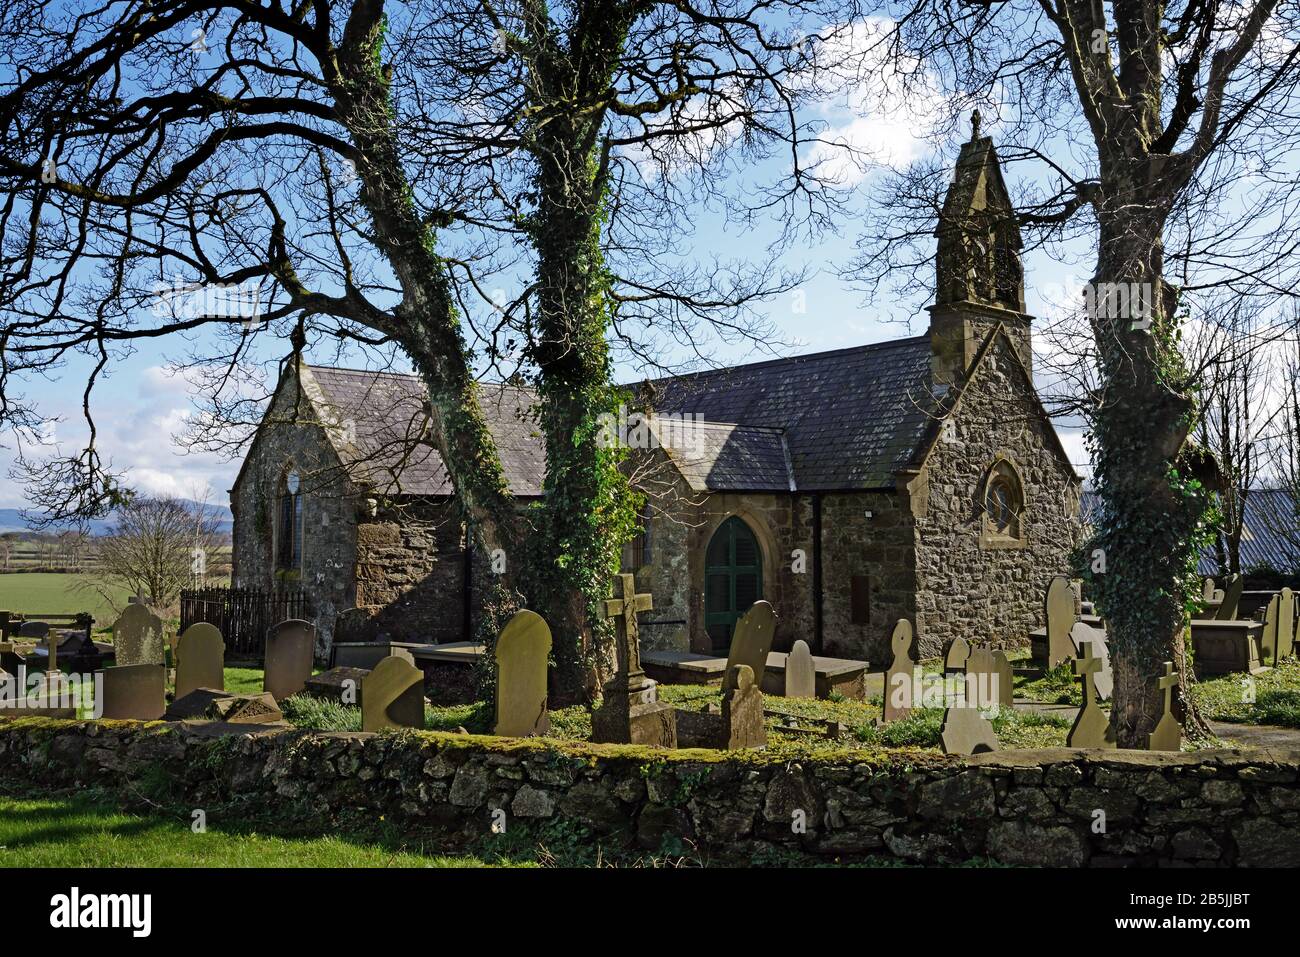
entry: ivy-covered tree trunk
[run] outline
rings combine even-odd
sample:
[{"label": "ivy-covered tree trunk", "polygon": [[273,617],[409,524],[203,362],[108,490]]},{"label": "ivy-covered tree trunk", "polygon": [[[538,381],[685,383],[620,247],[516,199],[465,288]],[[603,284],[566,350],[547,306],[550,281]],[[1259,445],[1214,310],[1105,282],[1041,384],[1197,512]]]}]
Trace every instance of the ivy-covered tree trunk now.
[{"label": "ivy-covered tree trunk", "polygon": [[[1201,547],[1208,543],[1205,516],[1210,501],[1194,471],[1199,462],[1187,441],[1197,406],[1177,339],[1177,295],[1163,280],[1163,231],[1170,189],[1151,178],[1159,162],[1119,159],[1103,167],[1103,194],[1097,204],[1101,233],[1092,318],[1103,390],[1093,414],[1094,480],[1103,505],[1096,536],[1084,558],[1088,576],[1108,622],[1115,681],[1111,716],[1121,748],[1144,748],[1161,712],[1163,696],[1156,683],[1169,660],[1186,682],[1189,672],[1184,636],[1196,585],[1196,566]],[[1185,728],[1190,732],[1204,730],[1183,684],[1180,696]]]},{"label": "ivy-covered tree trunk", "polygon": [[543,6],[535,3],[528,17],[529,94],[534,116],[526,143],[535,165],[537,208],[527,227],[537,253],[538,310],[531,354],[539,369],[540,418],[546,444],[545,498],[536,513],[530,543],[526,588],[530,601],[551,626],[560,702],[592,701],[603,679],[609,630],[596,612],[618,567],[622,544],[630,537],[635,510],[632,493],[618,466],[619,451],[601,446],[598,417],[613,407],[607,338],[612,311],[602,247],[608,157],[600,142],[605,98],[625,40],[628,12],[618,4],[592,3],[576,20],[567,42],[554,34]]},{"label": "ivy-covered tree trunk", "polygon": [[383,2],[363,0],[354,5],[335,64],[324,65],[335,96],[338,113],[357,150],[362,202],[373,220],[374,239],[395,272],[404,294],[390,331],[410,357],[428,392],[431,438],[452,481],[469,528],[470,544],[482,555],[501,547],[510,552],[519,540],[519,518],[496,449],[479,404],[467,346],[457,317],[445,265],[436,251],[436,229],[418,212],[401,161],[392,109],[388,67],[381,61],[385,24]]}]

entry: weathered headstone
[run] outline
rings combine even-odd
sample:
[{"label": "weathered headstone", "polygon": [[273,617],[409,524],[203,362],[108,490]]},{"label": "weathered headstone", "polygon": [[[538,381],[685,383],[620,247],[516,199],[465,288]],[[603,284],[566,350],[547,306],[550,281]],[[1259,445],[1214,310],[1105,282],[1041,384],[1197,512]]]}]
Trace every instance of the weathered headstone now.
[{"label": "weathered headstone", "polygon": [[102,672],[102,684],[103,708],[101,717],[107,719],[160,720],[166,711],[165,690],[166,668],[162,665],[131,665],[108,668]]},{"label": "weathered headstone", "polygon": [[733,666],[722,697],[723,749],[728,750],[765,747],[767,743],[766,729],[764,723],[762,694],[748,665],[740,664]]},{"label": "weathered headstone", "polygon": [[969,644],[962,636],[957,636],[950,641],[945,652],[944,665],[944,672],[949,675],[956,674],[964,674],[971,649]]},{"label": "weathered headstone", "polygon": [[1093,656],[1091,642],[1083,642],[1080,655],[1074,662],[1075,673],[1083,682],[1083,705],[1067,737],[1067,747],[1113,749],[1117,747],[1117,739],[1108,719],[1097,703],[1093,677],[1101,670],[1102,662],[1100,658]]},{"label": "weathered headstone", "polygon": [[944,754],[974,754],[999,751],[1000,744],[992,725],[979,709],[967,704],[946,708],[941,729],[941,747]]},{"label": "weathered headstone", "polygon": [[883,714],[883,721],[888,722],[907,717],[913,706],[912,698],[915,666],[912,657],[914,634],[911,622],[901,618],[894,627],[890,641],[892,660],[886,674]]},{"label": "weathered headstone", "polygon": [[501,736],[520,737],[544,734],[549,728],[547,709],[547,669],[552,640],[549,628],[543,618],[532,611],[522,610],[515,614],[503,629],[496,644],[494,652],[498,670],[496,693],[496,718],[494,733]]},{"label": "weathered headstone", "polygon": [[1284,587],[1279,594],[1279,622],[1277,646],[1277,657],[1279,661],[1294,656],[1295,623],[1295,595],[1289,587]]},{"label": "weathered headstone", "polygon": [[1179,751],[1181,747],[1181,728],[1172,711],[1172,690],[1178,683],[1178,675],[1174,673],[1172,662],[1164,662],[1164,675],[1158,679],[1158,686],[1163,693],[1162,716],[1149,737],[1149,750],[1158,751]]},{"label": "weathered headstone", "polygon": [[1000,705],[996,687],[996,664],[992,650],[981,646],[973,649],[968,657],[965,678],[964,700],[969,708],[988,709]]},{"label": "weathered headstone", "polygon": [[163,629],[163,621],[144,604],[137,602],[128,604],[119,617],[113,628],[113,638],[115,661],[118,666],[141,664],[165,664]]},{"label": "weathered headstone", "polygon": [[784,674],[784,696],[788,698],[816,698],[816,672],[811,651],[806,641],[797,639],[786,659]]},{"label": "weathered headstone", "polygon": [[1074,592],[1066,578],[1057,576],[1049,584],[1045,598],[1045,615],[1047,636],[1048,668],[1054,668],[1062,662],[1073,657],[1074,649],[1070,639],[1070,632],[1076,621],[1076,601]]},{"label": "weathered headstone", "polygon": [[755,677],[756,684],[761,687],[762,678],[765,672],[775,630],[776,616],[773,607],[766,601],[756,601],[736,623],[723,680],[723,690],[727,689],[736,674],[734,667],[738,664],[748,665]]},{"label": "weathered headstone", "polygon": [[[606,743],[628,743],[673,748],[677,746],[675,711],[671,705],[658,700],[656,683],[647,677],[641,667],[637,614],[653,609],[652,595],[636,594],[634,575],[624,574],[619,576],[621,596],[604,601],[602,609],[604,616],[615,621],[616,673],[605,686],[602,706],[592,714],[592,741]],[[770,648],[771,634],[769,629],[768,644]]]},{"label": "weathered headstone", "polygon": [[205,688],[198,688],[183,696],[176,697],[166,710],[165,719],[171,721],[179,721],[211,718],[208,711],[214,702],[235,696],[221,689]]},{"label": "weathered headstone", "polygon": [[394,656],[382,660],[363,681],[362,702],[363,731],[378,731],[385,728],[402,727],[423,728],[424,718],[423,673],[404,659]]},{"label": "weathered headstone", "polygon": [[302,620],[290,619],[273,626],[267,631],[264,664],[264,690],[272,694],[278,702],[303,690],[306,680],[311,677],[314,660],[316,629],[312,623]]},{"label": "weathered headstone", "polygon": [[1260,654],[1261,664],[1268,666],[1275,666],[1277,662],[1277,655],[1280,617],[1281,595],[1274,594],[1265,607],[1263,622],[1263,630],[1260,637]]},{"label": "weathered headstone", "polygon": [[1107,632],[1084,621],[1077,621],[1069,632],[1074,656],[1081,654],[1083,642],[1091,643],[1093,651],[1102,662],[1100,669],[1094,675],[1094,688],[1099,700],[1109,700],[1113,693],[1114,677],[1109,653]]},{"label": "weathered headstone", "polygon": [[179,699],[199,688],[224,689],[224,641],[220,632],[214,625],[206,622],[197,622],[189,627],[178,637],[175,685],[175,698]]},{"label": "weathered headstone", "polygon": [[1235,620],[1238,607],[1244,587],[1244,580],[1242,576],[1234,573],[1228,579],[1225,585],[1223,599],[1215,616],[1216,620]]},{"label": "weathered headstone", "polygon": [[1206,577],[1203,582],[1202,592],[1201,596],[1203,601],[1208,602],[1213,601],[1215,594],[1215,584],[1213,578]]},{"label": "weathered headstone", "polygon": [[999,650],[993,653],[994,676],[996,683],[994,691],[997,702],[1000,707],[1009,708],[1014,707],[1014,677],[1013,668],[1005,651]]}]

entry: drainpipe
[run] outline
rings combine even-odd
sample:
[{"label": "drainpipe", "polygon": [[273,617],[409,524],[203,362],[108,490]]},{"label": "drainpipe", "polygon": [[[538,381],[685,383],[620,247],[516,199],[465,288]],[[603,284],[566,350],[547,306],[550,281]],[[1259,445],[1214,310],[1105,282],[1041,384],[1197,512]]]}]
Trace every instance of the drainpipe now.
[{"label": "drainpipe", "polygon": [[473,601],[472,591],[473,587],[472,556],[472,548],[467,535],[465,543],[462,548],[463,564],[463,583],[462,594],[463,616],[463,640],[472,642],[474,635],[472,619]]},{"label": "drainpipe", "polygon": [[823,651],[823,597],[822,574],[822,499],[820,491],[811,494],[813,550],[812,577],[814,625],[814,647],[816,654],[821,655]]}]

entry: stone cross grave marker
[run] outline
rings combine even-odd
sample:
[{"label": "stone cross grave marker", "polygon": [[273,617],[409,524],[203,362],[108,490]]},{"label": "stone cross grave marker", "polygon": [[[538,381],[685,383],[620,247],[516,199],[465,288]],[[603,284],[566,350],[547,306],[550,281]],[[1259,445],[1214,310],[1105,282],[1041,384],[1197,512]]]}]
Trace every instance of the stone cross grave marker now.
[{"label": "stone cross grave marker", "polygon": [[768,741],[764,722],[762,694],[748,665],[739,664],[733,666],[722,699],[723,748],[727,750],[765,747]]},{"label": "stone cross grave marker", "polygon": [[113,628],[114,655],[117,666],[144,664],[165,664],[162,619],[142,602],[132,602],[123,610]]},{"label": "stone cross grave marker", "polygon": [[601,606],[605,617],[614,621],[616,632],[616,673],[603,689],[604,699],[601,706],[592,716],[592,740],[601,743],[626,743],[675,748],[677,744],[675,712],[671,705],[659,702],[656,684],[641,670],[637,614],[654,609],[652,595],[636,593],[634,575],[623,574],[618,577],[621,591],[620,597],[608,599]]},{"label": "stone cross grave marker", "polygon": [[1045,598],[1045,612],[1048,652],[1047,668],[1054,668],[1063,661],[1073,658],[1075,649],[1070,639],[1070,632],[1076,621],[1075,602],[1075,595],[1067,578],[1058,576],[1049,583]]},{"label": "stone cross grave marker", "polygon": [[177,700],[200,688],[224,690],[224,641],[220,632],[214,625],[206,622],[195,622],[179,636],[176,647],[177,657],[175,673],[175,696]]},{"label": "stone cross grave marker", "polygon": [[1294,652],[1295,626],[1295,601],[1294,594],[1289,587],[1284,587],[1279,594],[1279,620],[1277,647],[1277,657],[1279,661],[1293,656]]},{"label": "stone cross grave marker", "polygon": [[1109,700],[1113,693],[1114,679],[1106,632],[1084,621],[1076,621],[1069,634],[1073,649],[1072,657],[1081,653],[1083,642],[1091,642],[1094,653],[1101,659],[1101,667],[1094,675],[1094,688],[1099,700]]},{"label": "stone cross grave marker", "polygon": [[277,702],[302,691],[307,680],[311,677],[314,660],[316,630],[313,624],[303,620],[291,619],[279,623],[268,629],[265,646],[264,671],[264,691],[271,693]]},{"label": "stone cross grave marker", "polygon": [[1164,662],[1164,675],[1158,679],[1158,686],[1163,693],[1162,716],[1149,737],[1149,750],[1158,751],[1179,751],[1181,747],[1181,728],[1172,711],[1172,690],[1178,683],[1178,675],[1174,673],[1172,662]]},{"label": "stone cross grave marker", "polygon": [[1278,644],[1280,617],[1281,596],[1275,593],[1266,606],[1263,624],[1263,629],[1260,639],[1260,659],[1262,665],[1272,666],[1276,665]]},{"label": "stone cross grave marker", "polygon": [[1106,716],[1097,703],[1093,677],[1101,669],[1102,663],[1101,659],[1092,655],[1092,642],[1083,642],[1079,657],[1075,659],[1074,666],[1075,674],[1083,681],[1083,705],[1067,737],[1067,747],[1113,749],[1117,747],[1117,739]]},{"label": "stone cross grave marker", "polygon": [[886,674],[885,690],[883,708],[883,721],[888,722],[907,717],[912,708],[913,685],[915,665],[911,656],[914,637],[912,625],[908,619],[899,619],[892,632],[890,641],[892,660]]},{"label": "stone cross grave marker", "polygon": [[149,721],[162,719],[166,710],[165,692],[166,670],[164,665],[145,664],[141,665],[115,666],[102,671],[102,719],[140,720]]},{"label": "stone cross grave marker", "polygon": [[784,690],[786,698],[816,698],[816,673],[812,655],[807,642],[801,639],[796,641],[787,657],[785,668],[785,683]]},{"label": "stone cross grave marker", "polygon": [[494,733],[501,736],[520,737],[544,734],[549,728],[547,709],[547,693],[548,661],[552,643],[552,637],[548,626],[541,616],[529,610],[521,610],[514,615],[502,630],[493,650],[498,669],[496,695],[496,718]]},{"label": "stone cross grave marker", "polygon": [[380,661],[362,681],[362,709],[363,731],[372,732],[388,728],[423,728],[424,721],[423,672],[402,657],[391,656]]},{"label": "stone cross grave marker", "polygon": [[1239,574],[1234,574],[1229,577],[1224,589],[1224,598],[1215,616],[1216,620],[1235,620],[1244,585],[1244,578]]},{"label": "stone cross grave marker", "polygon": [[733,667],[738,664],[748,665],[753,673],[756,687],[761,688],[772,643],[777,615],[767,601],[756,601],[736,623],[729,652],[723,683],[723,691],[728,690],[736,675]]},{"label": "stone cross grave marker", "polygon": [[971,650],[968,642],[962,637],[958,636],[950,642],[945,654],[944,665],[944,671],[947,675],[964,673]]}]

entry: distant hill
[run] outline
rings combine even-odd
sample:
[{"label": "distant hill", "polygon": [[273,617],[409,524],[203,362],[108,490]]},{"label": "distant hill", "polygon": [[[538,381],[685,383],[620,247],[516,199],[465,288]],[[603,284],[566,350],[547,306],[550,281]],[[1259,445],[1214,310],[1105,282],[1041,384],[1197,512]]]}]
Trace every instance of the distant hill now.
[{"label": "distant hill", "polygon": [[[32,531],[22,517],[22,510],[15,508],[0,508],[0,534],[6,533]],[[209,513],[216,516],[217,530],[219,534],[229,534],[233,527],[233,516],[228,506],[210,503],[206,506]],[[87,524],[91,535],[106,535],[116,522],[111,514],[103,518],[92,520]],[[192,502],[190,504],[197,508],[200,503]]]}]

